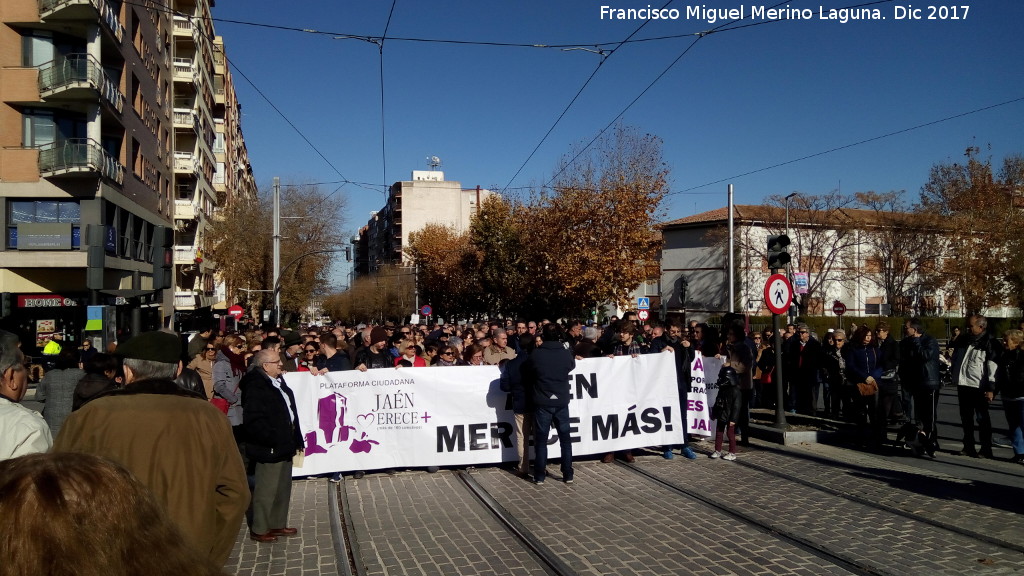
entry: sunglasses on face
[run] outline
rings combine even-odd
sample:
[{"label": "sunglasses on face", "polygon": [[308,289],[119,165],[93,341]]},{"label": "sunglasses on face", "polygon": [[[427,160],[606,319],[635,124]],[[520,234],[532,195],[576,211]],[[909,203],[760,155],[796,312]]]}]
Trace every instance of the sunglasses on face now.
[{"label": "sunglasses on face", "polygon": [[203,349],[206,351],[215,351],[216,349],[211,347],[207,347]]}]

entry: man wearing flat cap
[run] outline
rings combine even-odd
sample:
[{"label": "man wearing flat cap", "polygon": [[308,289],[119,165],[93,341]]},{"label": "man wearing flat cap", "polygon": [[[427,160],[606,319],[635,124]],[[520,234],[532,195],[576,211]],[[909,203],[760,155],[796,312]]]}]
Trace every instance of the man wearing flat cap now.
[{"label": "man wearing flat cap", "polygon": [[302,338],[297,332],[290,330],[285,330],[281,332],[281,338],[283,342],[280,357],[283,372],[293,372],[298,370],[300,359],[299,355],[302,348],[303,342]]},{"label": "man wearing flat cap", "polygon": [[244,467],[227,418],[201,395],[181,388],[172,380],[180,370],[181,342],[176,335],[166,332],[146,332],[120,344],[114,353],[124,358],[125,387],[99,396],[69,416],[54,443],[54,452],[81,452],[108,458],[131,470],[155,495],[192,545],[219,565],[224,565],[229,555],[250,498]]}]

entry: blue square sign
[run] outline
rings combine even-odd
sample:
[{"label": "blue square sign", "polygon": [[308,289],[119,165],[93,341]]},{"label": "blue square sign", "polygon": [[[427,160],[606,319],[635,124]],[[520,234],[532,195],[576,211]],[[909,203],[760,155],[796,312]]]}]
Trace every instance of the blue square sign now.
[{"label": "blue square sign", "polygon": [[637,306],[639,310],[646,310],[650,309],[650,301],[649,297],[639,297],[638,300],[638,306]]}]

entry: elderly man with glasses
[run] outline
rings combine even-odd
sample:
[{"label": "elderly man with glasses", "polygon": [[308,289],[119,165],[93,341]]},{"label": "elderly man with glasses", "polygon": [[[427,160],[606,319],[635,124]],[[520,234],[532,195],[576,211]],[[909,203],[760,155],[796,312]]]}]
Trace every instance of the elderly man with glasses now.
[{"label": "elderly man with glasses", "polygon": [[789,405],[785,407],[792,413],[798,412],[811,416],[815,415],[814,390],[819,382],[819,375],[822,362],[822,347],[819,341],[811,335],[809,327],[802,323],[796,326],[796,335],[784,344],[783,349],[784,376],[788,385],[789,391],[787,399]]},{"label": "elderly man with glasses", "polygon": [[242,396],[247,455],[255,464],[255,485],[252,498],[252,518],[250,538],[258,542],[275,542],[279,537],[295,535],[298,529],[287,527],[288,511],[292,482],[292,459],[304,446],[293,393],[282,377],[282,362],[278,354],[271,350],[262,350],[254,357],[254,366],[240,381]]}]

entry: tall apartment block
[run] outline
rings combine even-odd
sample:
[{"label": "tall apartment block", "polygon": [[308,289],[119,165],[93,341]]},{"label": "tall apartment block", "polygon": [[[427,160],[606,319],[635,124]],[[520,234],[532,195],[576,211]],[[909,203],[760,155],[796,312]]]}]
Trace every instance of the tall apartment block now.
[{"label": "tall apartment block", "polygon": [[380,210],[372,213],[367,223],[352,240],[355,250],[353,270],[357,276],[375,273],[382,264],[399,264],[410,260],[403,252],[408,247],[410,235],[429,224],[438,224],[453,227],[458,234],[467,230],[482,201],[495,192],[478,187],[471,189],[463,189],[459,181],[446,181],[443,170],[412,170],[411,180],[395,182],[390,188],[386,203]]},{"label": "tall apartment block", "polygon": [[118,0],[2,0],[0,8],[0,212],[7,233],[0,249],[1,327],[19,333],[27,353],[34,354],[50,332],[63,332],[74,346],[86,335],[101,345],[130,334],[172,325],[176,313],[206,311],[216,301],[214,267],[202,254],[203,238],[218,206],[240,194],[255,195],[255,186],[240,129],[238,106],[224,60],[223,45],[213,34],[209,0],[145,0],[129,3]]}]

